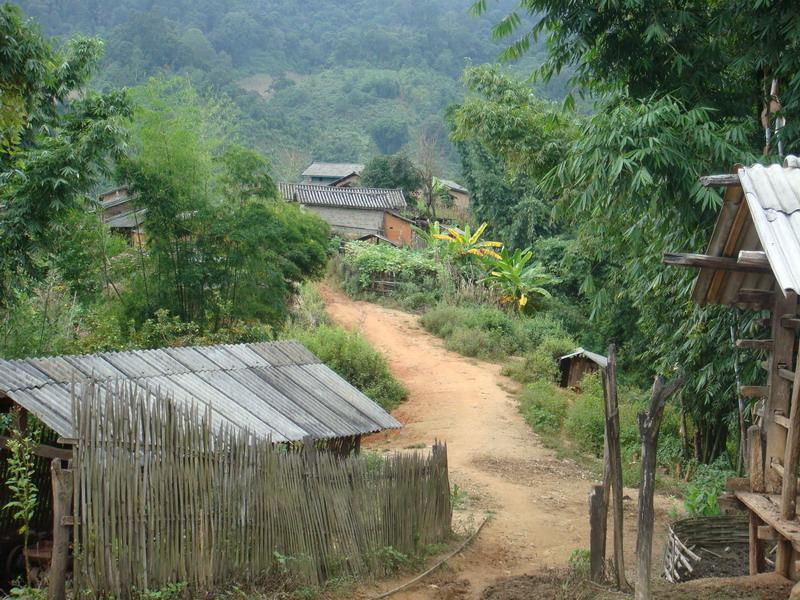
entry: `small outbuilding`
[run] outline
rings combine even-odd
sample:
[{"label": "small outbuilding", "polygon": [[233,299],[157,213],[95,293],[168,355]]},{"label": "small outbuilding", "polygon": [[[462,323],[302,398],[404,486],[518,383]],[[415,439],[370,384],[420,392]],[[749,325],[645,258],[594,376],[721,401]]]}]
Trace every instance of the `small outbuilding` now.
[{"label": "small outbuilding", "polygon": [[580,389],[580,382],[585,375],[595,372],[600,368],[607,368],[608,361],[605,356],[589,351],[579,347],[573,352],[564,356],[560,357],[559,362],[560,375],[559,382],[561,387],[567,388]]},{"label": "small outbuilding", "polygon": [[125,237],[131,245],[141,243],[143,236],[143,225],[147,210],[135,207],[133,203],[127,186],[121,186],[99,195],[98,200],[102,222],[113,231]]}]

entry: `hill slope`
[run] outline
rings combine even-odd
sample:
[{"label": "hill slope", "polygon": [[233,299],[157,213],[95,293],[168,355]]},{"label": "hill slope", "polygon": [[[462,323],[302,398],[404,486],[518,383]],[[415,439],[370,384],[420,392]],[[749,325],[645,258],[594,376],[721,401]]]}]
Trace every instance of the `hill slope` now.
[{"label": "hill slope", "polygon": [[[26,0],[19,3],[25,11],[40,21],[46,34],[64,36],[82,33],[101,36],[106,42],[106,55],[96,82],[99,86],[137,85],[153,75],[166,72],[187,75],[201,91],[227,94],[239,105],[243,140],[273,156],[281,176],[293,174],[313,157],[325,160],[365,160],[377,152],[412,151],[417,138],[424,134],[440,138],[445,171],[455,172],[455,161],[442,125],[443,110],[463,94],[458,77],[466,64],[493,61],[501,47],[491,40],[490,25],[511,6],[508,0],[495,4],[490,15],[478,19],[468,14],[469,0],[396,0],[377,2],[366,0],[220,0],[173,0],[157,3],[146,0]],[[529,68],[538,55],[534,52],[522,68]],[[556,96],[561,90],[556,84],[551,89]]]}]

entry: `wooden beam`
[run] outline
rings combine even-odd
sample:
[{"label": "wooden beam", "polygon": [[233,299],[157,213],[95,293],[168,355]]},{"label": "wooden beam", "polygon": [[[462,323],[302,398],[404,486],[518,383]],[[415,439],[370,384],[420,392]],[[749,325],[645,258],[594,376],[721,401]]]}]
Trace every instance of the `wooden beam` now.
[{"label": "wooden beam", "polygon": [[739,387],[739,392],[741,396],[751,398],[763,398],[768,397],[769,393],[769,386],[744,385]]},{"label": "wooden beam", "polygon": [[[51,459],[56,459],[68,460],[72,459],[72,450],[54,447],[48,445],[40,444],[33,447],[33,454],[40,457]],[[0,449],[5,449],[10,438],[6,436],[0,436]]]},{"label": "wooden beam", "polygon": [[747,349],[771,350],[773,343],[771,339],[741,339],[736,341],[736,348]]},{"label": "wooden beam", "polygon": [[750,488],[751,492],[761,492],[765,491],[764,462],[763,445],[761,428],[755,424],[748,427],[748,436],[749,466]]},{"label": "wooden beam", "polygon": [[800,318],[798,318],[794,315],[788,314],[784,315],[780,318],[780,323],[781,327],[788,329],[800,329]]},{"label": "wooden beam", "polygon": [[754,511],[749,511],[749,571],[750,575],[756,575],[764,570],[764,558],[763,545],[758,537],[758,532],[763,522]]},{"label": "wooden beam", "polygon": [[774,414],[773,417],[773,421],[777,424],[783,427],[788,430],[790,426],[790,420],[786,417],[780,414]]},{"label": "wooden beam", "polygon": [[775,294],[773,291],[756,289],[741,288],[737,294],[735,302],[739,304],[755,304],[767,308],[771,307],[775,300]]},{"label": "wooden beam", "polygon": [[770,273],[772,272],[769,266],[745,264],[739,263],[736,258],[729,257],[715,256],[687,253],[664,253],[662,260],[663,264],[673,266],[704,268],[754,273]]},{"label": "wooden beam", "polygon": [[700,178],[701,185],[705,187],[713,187],[722,186],[726,187],[733,186],[740,186],[741,184],[738,174],[718,174],[702,176]]},{"label": "wooden beam", "polygon": [[737,262],[738,264],[756,267],[763,267],[771,270],[771,267],[765,252],[761,251],[755,251],[741,250],[739,253]]},{"label": "wooden beam", "polygon": [[795,377],[795,372],[784,368],[778,368],[778,375],[782,378],[788,381],[793,382]]},{"label": "wooden beam", "polygon": [[73,491],[74,481],[72,469],[62,469],[61,459],[53,459],[51,467],[53,502],[53,542],[51,562],[49,573],[48,600],[66,600],[66,576],[70,560],[69,555],[69,549],[72,535],[69,526],[64,525],[64,518],[72,516]]},{"label": "wooden beam", "polygon": [[778,539],[778,533],[772,526],[768,525],[758,526],[757,535],[758,539],[764,541],[774,541]]},{"label": "wooden beam", "polygon": [[[793,382],[791,397],[791,405],[784,463],[785,467],[785,474],[783,480],[781,506],[781,517],[787,519],[794,519],[796,515],[796,507],[797,495],[796,491],[798,462],[800,458],[800,405],[800,377],[796,377]],[[800,375],[800,357],[795,371]]]}]

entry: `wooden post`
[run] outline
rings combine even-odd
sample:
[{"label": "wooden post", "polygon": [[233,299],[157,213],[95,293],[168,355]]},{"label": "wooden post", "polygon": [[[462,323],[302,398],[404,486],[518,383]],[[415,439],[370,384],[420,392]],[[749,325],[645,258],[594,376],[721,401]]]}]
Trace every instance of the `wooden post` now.
[{"label": "wooden post", "polygon": [[602,485],[594,485],[590,491],[589,496],[590,538],[590,569],[591,579],[593,582],[600,583],[604,580],[605,562],[606,512],[604,498],[604,490]]},{"label": "wooden post", "polygon": [[659,432],[667,399],[684,383],[681,377],[677,378],[666,385],[661,377],[656,377],[652,390],[651,404],[648,411],[638,413],[638,422],[642,449],[641,462],[641,481],[639,494],[636,550],[637,560],[637,582],[635,592],[635,600],[651,600],[650,577],[652,554],[652,543],[654,520],[654,495],[656,468],[656,455]]},{"label": "wooden post", "polygon": [[[766,433],[765,476],[766,491],[770,493],[782,493],[782,478],[771,465],[785,459],[787,444],[787,430],[775,420],[775,414],[788,415],[792,383],[780,376],[780,371],[792,363],[795,341],[795,331],[782,326],[782,318],[787,315],[795,316],[797,309],[797,296],[793,292],[785,296],[780,290],[776,295],[772,315],[772,334],[773,346],[768,363],[769,370],[768,391],[764,421]],[[791,544],[782,539],[778,544],[775,565],[775,571],[787,577],[790,575],[790,568],[793,552]]]},{"label": "wooden post", "polygon": [[49,574],[49,583],[48,592],[49,600],[66,600],[66,575],[69,563],[69,551],[71,532],[69,520],[72,516],[73,488],[73,474],[71,469],[63,469],[61,459],[52,459],[51,466],[53,501],[53,538],[52,555]]},{"label": "wooden post", "polygon": [[749,471],[750,485],[751,492],[765,492],[764,463],[763,447],[761,431],[759,425],[753,425],[748,428]]},{"label": "wooden post", "polygon": [[764,565],[763,545],[758,535],[758,530],[762,523],[760,518],[753,511],[749,511],[749,575],[756,575],[763,571]]},{"label": "wooden post", "polygon": [[611,344],[608,349],[608,364],[604,371],[605,433],[609,451],[608,455],[613,493],[612,498],[614,530],[614,559],[616,586],[621,590],[628,590],[629,586],[625,574],[623,534],[623,503],[621,451],[619,436],[619,418],[617,398],[616,375],[616,354],[615,345]]},{"label": "wooden post", "polygon": [[797,481],[797,470],[800,447],[800,355],[798,359],[795,369],[794,379],[791,397],[791,409],[787,436],[786,451],[784,461],[784,470],[782,486],[781,513],[782,518],[792,520],[796,517]]},{"label": "wooden post", "polygon": [[766,442],[765,469],[766,488],[769,493],[781,493],[781,479],[770,466],[774,460],[783,461],[786,447],[786,430],[773,419],[777,411],[782,411],[781,415],[788,415],[791,390],[791,382],[779,376],[779,370],[793,363],[795,332],[782,326],[781,320],[786,314],[795,315],[797,307],[797,296],[791,292],[786,296],[778,292],[772,314],[772,332],[773,348],[769,359],[768,394],[764,419]]}]

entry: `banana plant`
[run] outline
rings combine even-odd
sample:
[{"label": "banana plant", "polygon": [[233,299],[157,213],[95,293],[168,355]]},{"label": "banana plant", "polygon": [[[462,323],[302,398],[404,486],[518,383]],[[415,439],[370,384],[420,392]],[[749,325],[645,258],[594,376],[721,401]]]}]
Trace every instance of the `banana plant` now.
[{"label": "banana plant", "polygon": [[480,239],[489,224],[485,222],[473,232],[468,224],[463,231],[453,228],[448,228],[446,233],[433,233],[431,237],[446,242],[445,249],[447,254],[458,259],[462,259],[471,257],[499,259],[500,255],[494,248],[502,248],[502,242]]},{"label": "banana plant", "polygon": [[501,304],[509,305],[513,303],[520,311],[524,311],[531,297],[551,297],[550,293],[545,286],[552,285],[558,281],[548,273],[540,263],[529,264],[534,256],[531,248],[517,249],[511,254],[505,247],[500,252],[498,258],[488,264],[490,271],[485,280],[489,285],[496,289],[499,294]]}]

